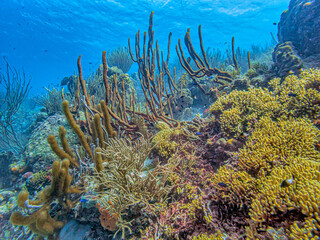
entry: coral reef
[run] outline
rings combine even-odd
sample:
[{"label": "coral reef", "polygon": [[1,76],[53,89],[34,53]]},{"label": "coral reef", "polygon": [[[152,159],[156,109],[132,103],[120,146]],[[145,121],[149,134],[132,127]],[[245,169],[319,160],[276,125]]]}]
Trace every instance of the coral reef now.
[{"label": "coral reef", "polygon": [[74,145],[78,143],[78,139],[77,141],[75,135],[72,131],[65,118],[61,115],[54,115],[49,117],[43,122],[39,124],[39,125],[33,132],[26,147],[25,154],[28,160],[27,164],[32,172],[37,172],[46,168],[46,167],[50,168],[51,164],[56,160],[56,155],[52,151],[50,146],[47,141],[47,138],[50,134],[55,136],[60,144],[59,131],[59,125],[63,126],[68,132],[66,137],[70,145]]},{"label": "coral reef", "polygon": [[248,172],[253,176],[260,176],[269,175],[273,168],[286,165],[291,164],[295,157],[301,159],[306,158],[312,161],[318,161],[320,155],[314,146],[320,139],[320,131],[309,121],[302,119],[293,119],[283,120],[279,122],[275,122],[268,118],[262,118],[256,126],[254,131],[247,141],[245,147],[239,151],[238,162],[239,169]]},{"label": "coral reef", "polygon": [[[234,37],[227,62],[233,66],[226,67],[228,72],[214,68],[210,64],[223,66],[221,52],[204,50],[200,26],[199,33],[201,56],[194,50],[188,30],[185,36],[185,42],[190,58],[185,58],[180,39],[176,48],[180,62],[187,73],[181,75],[177,83],[169,68],[171,32],[168,41],[168,51],[165,59],[154,37],[152,12],[149,19],[149,30],[145,32],[141,47],[139,30],[135,39],[134,54],[129,43],[129,50],[118,48],[118,54],[123,54],[139,65],[136,78],[141,84],[141,89],[136,92],[131,77],[117,67],[108,68],[106,51],[102,53],[102,64],[95,75],[84,81],[80,55],[77,62],[79,77],[72,76],[62,81],[70,87],[70,93],[55,92],[55,99],[62,104],[62,109],[55,109],[51,112],[63,111],[64,117],[57,114],[49,116],[34,132],[25,151],[26,158],[16,159],[8,164],[1,162],[5,169],[10,168],[10,180],[16,189],[22,189],[14,204],[14,191],[0,191],[0,226],[7,231],[11,228],[11,238],[66,239],[71,237],[81,239],[185,239],[190,240],[213,239],[318,239],[320,235],[319,197],[320,191],[320,69],[301,69],[301,60],[294,55],[294,44],[286,42],[278,44],[273,55],[275,64],[270,70],[265,63],[255,62],[251,64],[250,53],[234,46]],[[241,75],[241,68],[247,63],[249,68],[245,76]],[[10,220],[14,227],[5,223],[11,214]],[[10,155],[3,155],[5,160],[12,160]],[[269,81],[272,75],[282,77]],[[206,108],[202,114],[193,114]],[[1,232],[0,237],[9,238]],[[190,119],[182,121],[188,114]]]},{"label": "coral reef", "polygon": [[107,149],[102,151],[102,156],[108,159],[102,163],[103,169],[97,167],[95,176],[88,177],[90,183],[88,189],[96,188],[96,190],[99,194],[97,200],[99,204],[98,207],[101,214],[100,218],[102,226],[112,231],[122,231],[123,238],[126,233],[125,229],[128,229],[130,233],[134,218],[126,213],[131,208],[135,206],[139,207],[134,212],[142,212],[144,208],[150,208],[150,205],[157,203],[160,204],[165,202],[172,186],[168,184],[167,180],[181,160],[176,156],[169,159],[167,164],[163,165],[158,164],[149,171],[145,171],[145,164],[151,149],[149,139],[140,138],[135,144],[124,139],[119,140],[111,139],[107,140]]},{"label": "coral reef", "polygon": [[[59,161],[55,161],[52,166],[52,179],[51,186],[46,188],[39,193],[36,200],[29,200],[29,191],[21,191],[17,199],[17,203],[20,208],[27,210],[29,214],[25,215],[17,211],[13,212],[10,219],[13,225],[26,225],[29,229],[40,237],[45,237],[46,235],[49,239],[53,239],[59,229],[63,228],[64,222],[55,218],[50,215],[50,204],[56,199],[57,199],[62,208],[60,215],[62,215],[64,209],[66,211],[72,209],[72,203],[68,197],[68,194],[75,193],[81,193],[82,191],[70,185],[73,178],[69,174],[69,168],[70,162],[66,159],[61,162]],[[31,209],[33,212],[29,213]],[[59,213],[55,216],[58,217]]]},{"label": "coral reef", "polygon": [[303,64],[301,58],[296,54],[295,49],[291,42],[287,41],[287,42],[277,44],[272,55],[273,60],[273,64],[271,69],[273,74],[274,73],[281,78],[288,76],[290,72],[291,73],[298,74],[303,66]]},{"label": "coral reef", "polygon": [[133,63],[133,62],[130,57],[129,52],[127,47],[119,47],[111,51],[107,54],[107,59],[110,66],[116,66],[121,69],[124,73],[127,73],[130,69]]},{"label": "coral reef", "polygon": [[302,57],[309,67],[314,67],[319,66],[320,43],[319,42],[320,35],[319,30],[320,21],[319,19],[320,15],[319,11],[320,3],[317,1],[302,0],[302,1],[295,0],[291,0],[288,9],[282,13],[280,21],[278,25],[278,38],[280,43],[291,41],[298,53],[298,55]]},{"label": "coral reef", "polygon": [[292,75],[288,76],[280,85],[280,79],[275,79],[270,82],[270,87],[274,95],[278,96],[278,100],[284,108],[286,115],[297,117],[305,116],[311,119],[315,119],[319,116],[320,110],[320,88],[319,90],[320,82],[320,74],[319,69],[307,69],[302,71],[299,77]]},{"label": "coral reef", "polygon": [[283,111],[283,107],[281,105],[277,100],[277,97],[272,95],[268,90],[252,88],[247,91],[240,91],[236,90],[231,92],[230,94],[224,97],[220,97],[210,108],[210,112],[214,117],[215,121],[219,121],[221,129],[225,136],[230,137],[241,138],[245,134],[252,132],[255,123],[263,116],[271,116],[275,118],[281,116]]}]

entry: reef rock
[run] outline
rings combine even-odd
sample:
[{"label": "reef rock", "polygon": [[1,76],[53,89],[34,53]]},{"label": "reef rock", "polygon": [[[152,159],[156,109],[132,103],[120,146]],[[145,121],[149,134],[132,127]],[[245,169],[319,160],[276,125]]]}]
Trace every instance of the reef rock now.
[{"label": "reef rock", "polygon": [[291,41],[297,52],[303,59],[309,58],[306,61],[308,62],[313,59],[315,61],[311,65],[315,66],[319,65],[319,58],[315,58],[309,59],[310,56],[320,55],[320,1],[312,0],[291,0],[289,6],[288,10],[284,11],[281,16],[281,19],[278,25],[278,38],[280,43]]},{"label": "reef rock", "polygon": [[47,119],[36,128],[32,134],[26,147],[25,154],[28,164],[31,168],[30,170],[33,172],[37,172],[41,170],[45,170],[48,166],[49,169],[51,165],[58,158],[53,152],[50,146],[47,141],[47,137],[51,134],[55,136],[60,145],[60,142],[58,130],[59,130],[59,126],[63,126],[67,131],[66,137],[70,146],[73,147],[78,143],[76,136],[63,115],[56,114],[47,118]]},{"label": "reef rock", "polygon": [[303,66],[303,64],[301,59],[298,55],[294,47],[291,42],[287,42],[283,43],[278,43],[274,50],[272,56],[274,64],[273,64],[271,69],[280,77],[283,78],[290,74],[292,71],[292,73],[299,74],[300,71]]}]

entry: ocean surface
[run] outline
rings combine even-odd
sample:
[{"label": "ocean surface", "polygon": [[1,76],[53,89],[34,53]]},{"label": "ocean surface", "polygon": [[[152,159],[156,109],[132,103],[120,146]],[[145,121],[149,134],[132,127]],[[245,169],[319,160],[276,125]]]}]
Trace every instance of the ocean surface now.
[{"label": "ocean surface", "polygon": [[[277,34],[277,25],[272,24],[279,22],[281,13],[288,8],[289,0],[272,0],[268,1],[260,0],[198,0],[132,0],[128,1],[106,0],[82,0],[78,1],[70,0],[36,0],[1,0],[0,5],[1,12],[0,19],[0,57],[4,56],[10,64],[18,68],[24,68],[26,75],[32,78],[32,94],[38,94],[45,91],[42,87],[59,84],[65,76],[69,76],[77,72],[76,63],[78,56],[82,54],[82,61],[85,77],[95,71],[101,62],[101,53],[115,48],[119,46],[127,46],[128,38],[134,39],[137,30],[146,31],[150,12],[154,10],[154,22],[155,38],[159,40],[160,48],[164,50],[167,48],[167,41],[169,32],[173,32],[171,47],[171,60],[176,57],[174,48],[179,38],[183,39],[187,29],[191,28],[191,37],[196,47],[198,47],[198,25],[202,24],[202,33],[205,46],[224,50],[231,42],[231,37],[235,36],[237,46],[248,49],[252,44],[263,45],[271,39],[270,32]],[[4,61],[0,60],[0,67],[4,68]],[[137,70],[136,65],[133,65],[132,72]]]}]

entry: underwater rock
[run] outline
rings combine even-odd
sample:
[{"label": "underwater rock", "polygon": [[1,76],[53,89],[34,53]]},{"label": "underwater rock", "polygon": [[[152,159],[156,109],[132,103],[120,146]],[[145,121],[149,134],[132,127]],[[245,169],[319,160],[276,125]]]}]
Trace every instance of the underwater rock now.
[{"label": "underwater rock", "polygon": [[[9,220],[11,214],[11,210],[14,206],[15,202],[15,198],[13,197],[17,194],[16,193],[11,191],[5,190],[1,190],[0,193],[0,223],[5,221]],[[0,225],[1,227],[1,223]]]},{"label": "underwater rock", "polygon": [[76,79],[79,78],[75,75],[72,75],[68,77],[64,77],[61,81],[60,86],[63,86],[68,85],[68,86],[74,82],[78,80]]},{"label": "underwater rock", "polygon": [[286,42],[284,43],[280,43],[276,46],[272,55],[273,60],[274,64],[272,66],[271,70],[276,73],[276,75],[282,78],[286,77],[288,75],[292,72],[298,75],[300,71],[303,66],[301,58],[298,55],[294,47],[291,42]]},{"label": "underwater rock", "polygon": [[78,223],[77,221],[73,220],[71,220],[63,227],[60,233],[59,238],[61,240],[83,240],[90,239],[89,234],[90,236],[91,229],[91,225],[87,224]]},{"label": "underwater rock", "polygon": [[[123,72],[123,71],[116,66],[111,66],[113,67],[108,67],[107,76],[109,77],[115,74],[119,75],[124,73]],[[103,72],[103,66],[101,63],[100,65],[96,72],[96,77],[100,77],[101,76],[102,78]]]},{"label": "underwater rock", "polygon": [[249,86],[250,87],[248,79],[246,77],[238,75],[238,77],[237,75],[233,82],[233,89],[242,90],[248,90]]},{"label": "underwater rock", "polygon": [[47,141],[47,137],[51,134],[55,136],[60,145],[60,141],[58,132],[59,126],[63,126],[67,131],[66,137],[70,145],[74,147],[77,142],[74,132],[71,129],[67,121],[64,116],[56,114],[47,118],[44,122],[39,125],[32,134],[26,147],[25,154],[28,165],[32,167],[31,171],[35,173],[39,171],[50,167],[53,162],[59,158],[53,153],[51,148]]},{"label": "underwater rock", "polygon": [[9,167],[10,163],[12,163],[14,156],[12,152],[1,152],[0,155],[0,186],[1,188],[5,188],[9,187],[11,182],[9,176],[10,170],[9,172]]},{"label": "underwater rock", "polygon": [[278,25],[278,38],[280,43],[283,43],[290,40],[300,56],[304,59],[311,56],[320,54],[320,1],[300,0],[291,0],[288,9],[282,13],[280,21]]}]

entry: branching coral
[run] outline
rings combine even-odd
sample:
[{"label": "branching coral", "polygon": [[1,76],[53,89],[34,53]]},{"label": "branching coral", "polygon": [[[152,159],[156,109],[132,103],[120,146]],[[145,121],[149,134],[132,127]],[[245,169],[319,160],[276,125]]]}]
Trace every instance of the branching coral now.
[{"label": "branching coral", "polygon": [[[109,212],[113,217],[115,213],[117,217],[117,225],[122,232],[124,237],[126,227],[130,231],[130,221],[125,215],[130,206],[139,205],[143,208],[147,207],[152,203],[158,203],[165,202],[168,194],[172,187],[168,183],[168,179],[181,160],[176,156],[169,159],[167,164],[163,165],[157,165],[152,169],[148,171],[144,171],[146,161],[151,150],[150,144],[149,140],[142,137],[134,143],[124,139],[109,139],[106,144],[107,148],[101,152],[107,160],[103,163],[103,170],[99,172],[93,177],[89,177],[89,181],[98,188],[98,200],[103,208]],[[91,188],[93,186],[87,186]]]},{"label": "branching coral", "polygon": [[210,111],[220,123],[222,131],[227,137],[239,137],[243,133],[247,133],[252,131],[254,127],[253,123],[256,123],[262,116],[270,117],[275,120],[281,116],[286,116],[301,117],[306,116],[312,119],[317,118],[320,112],[320,83],[319,70],[315,69],[303,70],[299,77],[291,75],[286,78],[282,84],[280,84],[280,79],[275,79],[270,82],[270,90],[258,88],[260,89],[253,88],[246,91],[232,91],[229,95],[221,97],[210,107]]},{"label": "branching coral", "polygon": [[269,116],[275,118],[280,116],[283,112],[281,104],[277,101],[277,97],[271,95],[267,90],[259,89],[252,88],[247,91],[238,91],[236,90],[230,93],[229,95],[221,97],[210,107],[210,111],[221,124],[221,129],[224,134],[229,137],[237,137],[241,136],[241,134],[253,131],[253,124],[259,119],[263,116]]},{"label": "branching coral", "polygon": [[182,131],[178,129],[170,128],[165,122],[159,121],[156,126],[156,127],[159,131],[153,138],[151,142],[152,146],[155,146],[155,149],[160,156],[166,159],[170,158],[175,152],[177,147],[179,144],[175,141],[174,140],[175,137],[182,133]]},{"label": "branching coral", "polygon": [[315,239],[319,234],[319,201],[318,196],[320,188],[319,179],[320,155],[314,146],[320,141],[320,130],[313,125],[309,119],[285,117],[273,120],[269,117],[262,117],[255,127],[245,146],[234,158],[235,162],[232,166],[228,165],[222,166],[209,180],[212,187],[214,204],[221,202],[226,206],[238,205],[238,210],[243,206],[251,210],[244,217],[243,221],[247,221],[251,226],[246,228],[246,235],[250,238],[256,238],[262,236],[260,233],[270,227],[277,229],[281,226],[285,226],[284,229],[292,239]]},{"label": "branching coral", "polygon": [[303,70],[299,76],[291,75],[287,77],[281,85],[280,83],[280,79],[275,79],[270,82],[270,86],[273,91],[273,94],[278,96],[278,100],[285,108],[286,114],[292,116],[297,117],[306,116],[314,120],[319,115],[320,111],[320,76],[319,69],[309,69],[307,70]]},{"label": "branching coral", "polygon": [[256,188],[255,179],[246,172],[244,171],[237,171],[227,166],[223,166],[218,169],[217,173],[212,176],[212,178],[208,179],[209,183],[213,190],[214,194],[212,194],[212,198],[216,201],[220,200],[225,204],[234,204],[241,208],[244,203],[248,203],[254,195]]},{"label": "branching coral", "polygon": [[274,167],[291,164],[293,157],[307,158],[311,161],[319,161],[320,155],[314,146],[320,139],[320,130],[313,126],[311,122],[303,119],[294,119],[284,120],[277,122],[272,121],[270,118],[263,118],[257,125],[255,130],[248,140],[245,147],[239,151],[239,169],[246,171],[255,176],[262,176],[267,175],[272,171]]},{"label": "branching coral", "polygon": [[[320,234],[319,230],[320,224],[320,213],[319,206],[320,202],[318,197],[320,193],[320,163],[310,162],[309,158],[297,158],[292,158],[292,163],[287,166],[274,168],[270,176],[260,178],[257,182],[259,186],[259,192],[255,197],[252,204],[250,212],[250,216],[253,221],[257,223],[264,223],[267,225],[276,225],[277,221],[286,222],[290,227],[287,231],[288,235],[293,239],[316,239]],[[283,182],[289,179],[293,182],[285,188]]]}]

